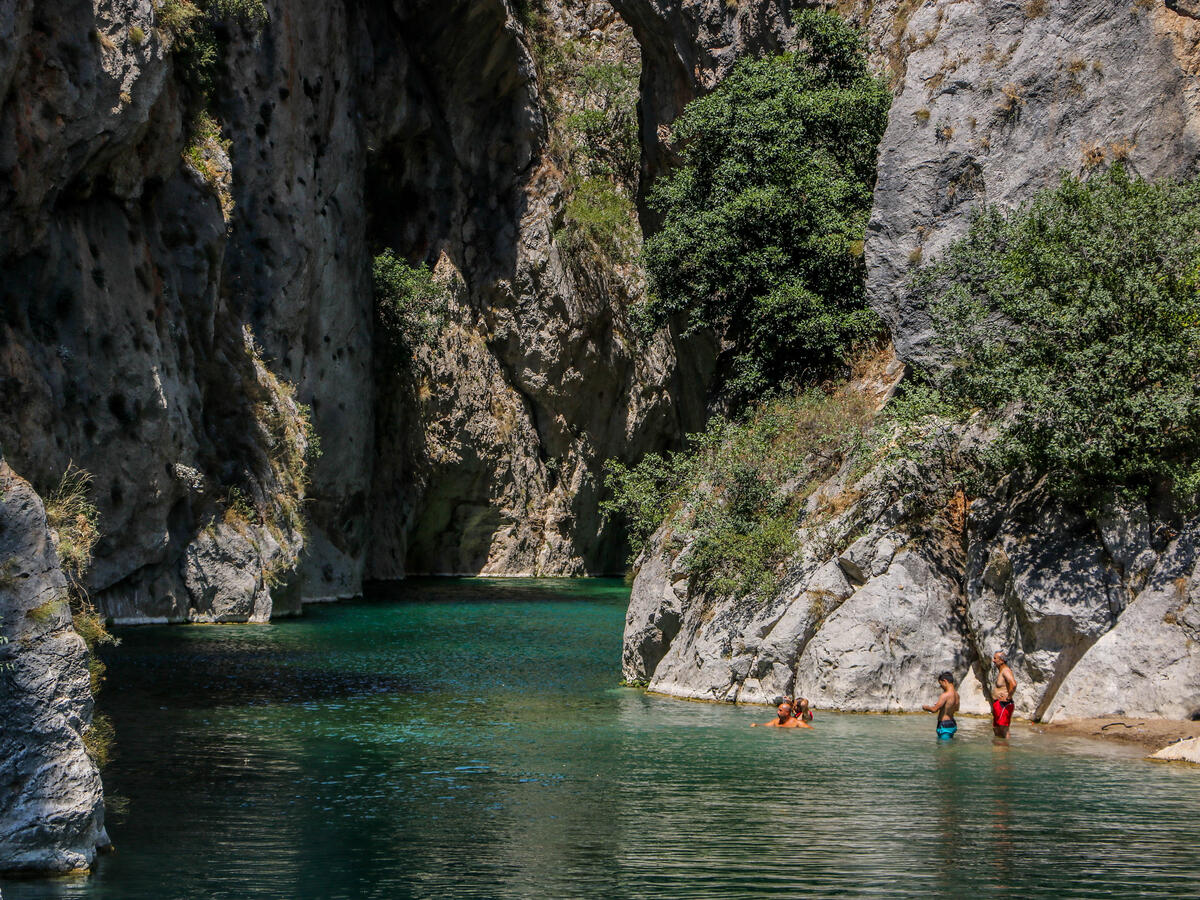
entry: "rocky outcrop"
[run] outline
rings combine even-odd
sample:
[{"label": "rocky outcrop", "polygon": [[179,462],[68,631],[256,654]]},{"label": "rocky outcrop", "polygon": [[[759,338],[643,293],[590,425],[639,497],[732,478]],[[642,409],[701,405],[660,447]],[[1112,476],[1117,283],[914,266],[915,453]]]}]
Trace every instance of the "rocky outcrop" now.
[{"label": "rocky outcrop", "polygon": [[[294,514],[302,497],[303,412],[247,334],[246,297],[224,262],[230,239],[228,155],[212,137],[184,162],[186,105],[172,73],[169,42],[150,3],[19,3],[4,38],[0,162],[5,172],[0,229],[0,295],[5,315],[0,327],[0,436],[10,457],[38,484],[52,486],[71,462],[91,472],[105,533],[89,575],[89,588],[110,615],[129,621],[264,617],[263,573],[279,576],[295,565],[303,522]],[[229,584],[257,572],[257,600],[245,591],[211,591],[213,581]],[[247,545],[232,554],[210,554],[206,547],[222,534]],[[213,565],[200,584],[188,564],[206,556]]]},{"label": "rocky outcrop", "polygon": [[[799,526],[800,550],[789,562],[783,588],[770,597],[733,599],[704,594],[682,569],[688,543],[660,535],[639,561],[625,636],[624,674],[664,694],[702,699],[767,703],[801,693],[817,705],[846,710],[914,711],[927,701],[932,677],[945,668],[958,673],[965,712],[983,712],[993,652],[1005,650],[1018,680],[1017,715],[1043,721],[1107,714],[1187,719],[1200,710],[1200,646],[1195,639],[1196,521],[1178,531],[1148,508],[1111,510],[1098,521],[1070,511],[1035,485],[1019,490],[1009,486],[973,503],[960,519],[961,496],[939,496],[944,509],[930,511],[929,474],[899,479],[879,470],[848,486],[843,480],[857,459],[812,496]],[[856,502],[832,520],[821,517],[821,497],[842,495],[853,490]]]},{"label": "rocky outcrop", "polygon": [[[550,84],[555,74],[536,54],[564,54],[563,45],[594,63],[637,67],[637,52],[623,24],[605,3],[557,5],[522,25],[500,4],[472,4],[469,15],[452,4],[398,14],[395,27],[406,36],[405,51],[373,76],[376,86],[419,77],[432,96],[410,107],[408,120],[385,119],[388,104],[373,100],[371,176],[378,195],[367,199],[379,240],[438,260],[456,286],[449,327],[437,346],[422,354],[411,383],[396,378],[382,396],[372,533],[394,540],[372,545],[370,575],[393,578],[405,572],[571,574],[617,571],[623,542],[597,515],[605,458],[632,459],[700,425],[702,409],[687,396],[704,393],[679,378],[669,337],[636,338],[625,312],[642,288],[634,270],[602,254],[589,255],[569,246],[563,236],[569,170],[553,139],[554,116],[565,117],[585,105],[569,83]],[[438,213],[413,219],[400,206],[402,198]],[[412,523],[402,536],[395,522]]]},{"label": "rocky outcrop", "polygon": [[887,324],[900,356],[911,363],[930,361],[928,310],[906,287],[914,267],[938,254],[965,232],[973,206],[984,201],[1013,207],[1056,181],[1063,171],[1075,175],[1120,159],[1134,172],[1147,178],[1193,174],[1200,156],[1200,96],[1195,85],[1200,24],[1157,3],[1129,3],[1124,0],[1031,4],[948,1],[892,4],[891,23],[882,22],[883,7],[870,11],[874,33],[889,40],[886,54],[897,80],[897,94],[880,148],[879,173],[866,245],[869,301]]},{"label": "rocky outcrop", "polygon": [[0,871],[68,871],[88,869],[98,848],[107,844],[100,776],[85,747],[84,736],[93,721],[87,649],[82,638],[74,631],[67,599],[67,581],[59,564],[40,498],[0,457],[0,722]]},{"label": "rocky outcrop", "polygon": [[[935,669],[951,667],[964,676],[964,709],[980,708],[992,650],[1008,649],[1020,683],[1018,714],[1043,719],[1114,713],[1184,717],[1199,709],[1188,587],[1196,570],[1189,551],[1197,529],[1156,508],[1113,510],[1098,519],[1053,501],[1039,485],[1004,482],[973,501],[950,545],[912,527],[904,496],[893,477],[853,485],[861,495],[842,515],[824,523],[811,502],[798,525],[800,544],[778,593],[757,603],[703,595],[682,571],[680,537],[661,535],[639,562],[626,634],[625,677],[648,681],[651,689],[682,696],[765,702],[797,692],[838,709],[919,709]],[[1019,204],[1066,172],[1076,174],[1119,160],[1141,176],[1158,177],[1194,172],[1198,157],[1195,73],[1200,32],[1186,3],[1010,4],[890,1],[834,4],[863,25],[875,62],[897,91],[880,151],[878,180],[866,247],[869,299],[888,325],[900,356],[909,364],[933,364],[928,313],[907,286],[912,270],[962,234],[977,203]],[[793,11],[789,4],[750,1],[730,10],[715,2],[622,2],[617,3],[643,41],[644,165],[652,174],[670,158],[668,125],[693,95],[715,85],[738,56],[786,45]],[[941,492],[943,473],[931,471],[915,480],[921,490]],[[844,472],[814,495],[842,495]]]}]

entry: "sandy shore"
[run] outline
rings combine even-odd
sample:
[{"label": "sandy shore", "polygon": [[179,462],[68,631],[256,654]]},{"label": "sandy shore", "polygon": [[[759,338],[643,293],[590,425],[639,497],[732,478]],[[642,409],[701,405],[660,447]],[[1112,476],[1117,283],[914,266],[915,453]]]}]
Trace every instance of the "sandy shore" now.
[{"label": "sandy shore", "polygon": [[1200,722],[1131,717],[1110,716],[1110,717],[1078,719],[1048,724],[1036,723],[1029,725],[1032,729],[1043,733],[1073,736],[1085,736],[1140,745],[1149,754],[1181,739],[1200,736]]}]

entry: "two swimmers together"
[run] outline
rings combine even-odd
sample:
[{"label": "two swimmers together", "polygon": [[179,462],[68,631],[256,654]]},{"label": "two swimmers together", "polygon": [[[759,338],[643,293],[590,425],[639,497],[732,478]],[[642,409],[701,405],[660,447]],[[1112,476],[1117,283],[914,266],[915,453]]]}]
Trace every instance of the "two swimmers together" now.
[{"label": "two swimmers together", "polygon": [[[811,722],[813,715],[806,698],[801,698],[794,702],[785,700],[777,706],[777,719],[766,723],[762,723],[763,727],[800,728],[812,728]],[[751,727],[758,727],[760,723],[752,723]]]},{"label": "two swimmers together", "polygon": [[[1007,738],[1014,708],[1013,694],[1016,688],[1016,678],[1008,665],[1005,653],[998,651],[993,654],[992,661],[997,669],[997,680],[992,692],[993,733],[999,738]],[[940,674],[936,680],[943,691],[936,703],[924,705],[923,710],[937,714],[936,732],[939,739],[948,739],[953,737],[957,729],[954,715],[959,709],[960,700],[952,673],[947,671]]]}]

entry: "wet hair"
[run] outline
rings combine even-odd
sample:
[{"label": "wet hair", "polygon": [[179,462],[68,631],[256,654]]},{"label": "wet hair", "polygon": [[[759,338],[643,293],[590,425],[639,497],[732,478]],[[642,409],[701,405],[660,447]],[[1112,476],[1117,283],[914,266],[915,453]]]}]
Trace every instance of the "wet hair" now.
[{"label": "wet hair", "polygon": [[938,681],[945,681],[949,682],[952,686],[956,683],[952,673],[948,671],[944,671],[936,677]]}]

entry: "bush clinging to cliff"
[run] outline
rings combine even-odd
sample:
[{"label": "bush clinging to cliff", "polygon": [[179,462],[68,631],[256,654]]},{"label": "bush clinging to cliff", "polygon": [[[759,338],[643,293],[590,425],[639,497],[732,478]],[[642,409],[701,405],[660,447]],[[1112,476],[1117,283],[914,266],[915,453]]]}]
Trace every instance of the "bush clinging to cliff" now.
[{"label": "bush clinging to cliff", "polygon": [[876,151],[892,98],[883,83],[869,74],[860,36],[834,14],[807,10],[796,16],[798,50],[781,56],[741,61],[713,93],[691,102],[671,129],[683,164],[653,186],[649,205],[663,217],[662,230],[646,240],[645,258],[652,289],[644,317],[654,325],[682,315],[688,331],[714,329],[734,345],[727,388],[734,397],[747,397],[842,360],[857,341],[879,330],[876,318],[865,306],[862,241],[873,189]]},{"label": "bush clinging to cliff", "polygon": [[417,349],[434,341],[446,322],[449,299],[448,289],[437,281],[428,266],[411,266],[389,249],[374,257],[372,269],[377,328],[381,341],[381,350],[391,363],[400,365],[411,359]]},{"label": "bush clinging to cliff", "polygon": [[1014,212],[989,207],[977,212],[966,237],[914,278],[914,287],[929,298],[939,344],[952,366],[928,375],[946,399],[965,407],[979,407],[999,422],[1000,438],[985,454],[987,463],[998,472],[1024,467],[1048,475],[1051,485],[1067,496],[1093,503],[1115,489],[1141,497],[1168,483],[1183,498],[1200,488],[1200,195],[1200,182],[1151,182],[1129,177],[1121,166],[1084,182],[1068,177]]},{"label": "bush clinging to cliff", "polygon": [[237,25],[257,30],[264,25],[268,17],[264,0],[161,0],[156,5],[157,22],[160,30],[169,38],[182,82],[197,95],[194,99],[204,102],[214,89],[222,42],[227,40],[226,32],[230,26]]},{"label": "bush clinging to cliff", "polygon": [[779,567],[795,547],[796,526],[812,487],[835,470],[863,442],[873,416],[873,407],[863,395],[843,387],[832,391],[815,388],[766,401],[755,408],[743,422],[714,419],[704,433],[689,436],[689,449],[665,455],[649,454],[632,468],[611,460],[606,467],[611,499],[601,505],[606,517],[620,516],[627,523],[634,554],[641,552],[651,534],[664,523],[687,548],[681,561],[683,568],[716,594],[769,596],[778,582]]}]

